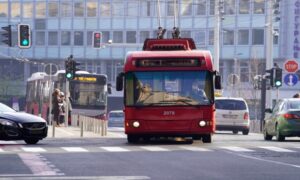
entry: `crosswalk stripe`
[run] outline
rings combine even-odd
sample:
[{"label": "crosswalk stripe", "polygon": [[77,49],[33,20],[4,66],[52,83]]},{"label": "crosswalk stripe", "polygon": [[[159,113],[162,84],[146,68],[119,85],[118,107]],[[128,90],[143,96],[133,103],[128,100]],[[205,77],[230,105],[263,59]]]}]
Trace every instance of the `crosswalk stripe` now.
[{"label": "crosswalk stripe", "polygon": [[60,147],[66,151],[71,152],[87,152],[89,151],[85,149],[80,147]]},{"label": "crosswalk stripe", "polygon": [[17,144],[17,142],[15,141],[0,141],[1,146],[2,145],[11,144]]},{"label": "crosswalk stripe", "polygon": [[46,150],[42,148],[38,147],[22,147],[22,149],[26,152],[46,152]]},{"label": "crosswalk stripe", "polygon": [[189,146],[181,146],[180,148],[191,151],[204,151],[202,152],[207,151],[211,151],[211,150],[204,148]]},{"label": "crosswalk stripe", "polygon": [[295,151],[283,148],[271,146],[261,146],[258,148],[266,149],[271,151],[280,152],[297,152]]},{"label": "crosswalk stripe", "polygon": [[220,148],[225,149],[232,151],[239,152],[253,152],[254,150],[244,148],[240,147],[230,146],[225,146]]},{"label": "crosswalk stripe", "polygon": [[4,150],[0,148],[0,152],[4,152]]},{"label": "crosswalk stripe", "polygon": [[145,147],[140,147],[140,148],[150,151],[170,151],[170,150],[165,148],[154,146],[143,146]]},{"label": "crosswalk stripe", "polygon": [[118,147],[100,147],[100,148],[110,152],[128,152],[129,150],[124,148]]}]

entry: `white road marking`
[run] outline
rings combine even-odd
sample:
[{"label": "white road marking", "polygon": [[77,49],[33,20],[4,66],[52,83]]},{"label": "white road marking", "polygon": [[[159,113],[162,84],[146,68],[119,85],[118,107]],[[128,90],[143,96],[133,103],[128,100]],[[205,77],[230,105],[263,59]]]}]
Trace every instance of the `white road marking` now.
[{"label": "white road marking", "polygon": [[[66,130],[65,130],[62,128],[56,127],[58,128],[54,128],[56,129],[54,130],[61,131],[62,134],[66,134],[72,136],[76,135],[72,133]],[[53,128],[53,127],[52,126],[52,128]]]},{"label": "white road marking", "polygon": [[295,151],[283,148],[271,146],[260,146],[259,148],[267,149],[268,150],[278,152],[297,152]]},{"label": "white road marking", "polygon": [[181,146],[180,148],[191,151],[203,151],[203,152],[207,151],[211,151],[211,150],[204,148],[189,146]]},{"label": "white road marking", "polygon": [[100,147],[100,148],[110,152],[128,152],[129,150],[124,148],[118,147]]},{"label": "white road marking", "polygon": [[85,149],[80,147],[60,147],[63,149],[69,152],[87,152],[89,151]]},{"label": "white road marking", "polygon": [[42,148],[38,147],[22,147],[22,149],[26,152],[46,152],[46,150]]},{"label": "white road marking", "polygon": [[0,139],[0,143],[1,145],[12,144],[17,144],[17,142],[15,141],[1,141]]},{"label": "white road marking", "polygon": [[4,152],[5,151],[1,148],[0,147],[0,152]]},{"label": "white road marking", "polygon": [[244,148],[240,147],[232,146],[225,146],[220,148],[225,149],[232,151],[239,152],[253,152],[254,150]]},{"label": "white road marking", "polygon": [[14,180],[55,180],[71,180],[69,179],[76,180],[146,180],[151,179],[150,177],[146,176],[62,176],[65,174],[58,174],[55,176],[51,176],[39,177],[38,175],[22,174],[3,174],[5,175],[0,174],[0,177],[4,177],[8,179],[10,179],[6,177],[13,177]]},{"label": "white road marking", "polygon": [[140,148],[150,151],[171,151],[168,149],[156,146],[141,146]]}]

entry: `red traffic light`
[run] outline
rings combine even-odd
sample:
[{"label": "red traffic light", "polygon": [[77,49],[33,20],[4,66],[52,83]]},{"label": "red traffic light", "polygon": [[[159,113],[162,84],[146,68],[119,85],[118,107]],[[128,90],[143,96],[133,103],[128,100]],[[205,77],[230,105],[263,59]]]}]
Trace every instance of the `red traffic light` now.
[{"label": "red traffic light", "polygon": [[93,47],[96,48],[101,48],[101,44],[102,34],[101,32],[93,32]]}]

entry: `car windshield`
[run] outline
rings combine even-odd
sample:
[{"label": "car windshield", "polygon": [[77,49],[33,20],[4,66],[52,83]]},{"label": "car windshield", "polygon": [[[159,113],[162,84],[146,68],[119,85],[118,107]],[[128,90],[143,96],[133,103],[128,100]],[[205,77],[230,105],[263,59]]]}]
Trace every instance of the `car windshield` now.
[{"label": "car windshield", "polygon": [[300,110],[300,101],[290,101],[288,104],[288,109],[295,109]]},{"label": "car windshield", "polygon": [[7,112],[17,112],[15,110],[11,108],[4,104],[0,103],[0,113]]},{"label": "car windshield", "polygon": [[216,109],[231,110],[244,110],[246,109],[246,105],[244,101],[239,100],[223,99],[218,99],[215,101],[216,107]]},{"label": "car windshield", "polygon": [[114,113],[110,113],[109,116],[110,117],[124,117],[124,113],[122,112],[112,112]]}]

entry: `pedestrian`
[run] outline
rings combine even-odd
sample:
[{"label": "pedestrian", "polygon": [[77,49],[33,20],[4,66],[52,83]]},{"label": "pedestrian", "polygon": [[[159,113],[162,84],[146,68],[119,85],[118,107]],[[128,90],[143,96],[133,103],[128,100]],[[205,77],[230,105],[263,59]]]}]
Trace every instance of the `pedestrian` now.
[{"label": "pedestrian", "polygon": [[68,100],[66,104],[67,104],[68,110],[68,124],[71,125],[71,120],[72,106],[73,99],[71,98],[69,93],[67,93],[67,96]]},{"label": "pedestrian", "polygon": [[65,97],[63,92],[60,92],[60,96],[61,102],[59,104],[59,126],[62,126],[65,122],[65,112],[67,104],[66,103]]},{"label": "pedestrian", "polygon": [[300,98],[300,93],[296,93],[293,97],[294,98]]},{"label": "pedestrian", "polygon": [[55,127],[59,126],[59,112],[60,114],[59,108],[59,104],[61,101],[60,95],[60,91],[59,89],[55,89],[53,93],[52,94],[52,107],[51,114],[53,114],[53,126],[57,126]]}]

